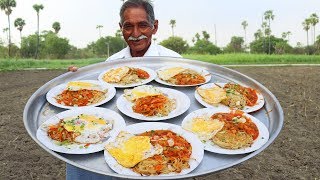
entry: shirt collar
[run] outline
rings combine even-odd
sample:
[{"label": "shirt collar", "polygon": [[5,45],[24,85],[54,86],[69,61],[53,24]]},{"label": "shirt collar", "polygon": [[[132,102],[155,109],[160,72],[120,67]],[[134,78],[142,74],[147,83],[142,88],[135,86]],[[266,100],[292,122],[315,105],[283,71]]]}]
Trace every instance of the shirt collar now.
[{"label": "shirt collar", "polygon": [[[156,45],[152,43],[151,44],[148,49],[144,55],[144,57],[153,56],[158,56],[160,55]],[[129,46],[128,46],[124,49],[124,53],[123,58],[129,58],[133,57],[131,55]]]}]

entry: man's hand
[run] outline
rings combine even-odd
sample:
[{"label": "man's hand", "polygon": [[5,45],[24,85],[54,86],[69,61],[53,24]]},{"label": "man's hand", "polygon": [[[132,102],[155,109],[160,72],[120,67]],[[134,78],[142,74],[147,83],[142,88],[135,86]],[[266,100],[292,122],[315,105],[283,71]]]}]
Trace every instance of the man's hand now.
[{"label": "man's hand", "polygon": [[68,69],[68,71],[72,72],[76,72],[78,69],[78,67],[74,66],[69,66]]}]

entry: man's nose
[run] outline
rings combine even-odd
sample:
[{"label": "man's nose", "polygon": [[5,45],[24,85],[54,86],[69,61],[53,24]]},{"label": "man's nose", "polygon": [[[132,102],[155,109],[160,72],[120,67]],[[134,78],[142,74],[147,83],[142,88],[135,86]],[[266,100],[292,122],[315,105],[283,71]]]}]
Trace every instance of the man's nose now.
[{"label": "man's nose", "polygon": [[132,36],[137,38],[138,37],[143,34],[141,32],[141,31],[138,26],[134,26],[132,34],[131,33]]}]

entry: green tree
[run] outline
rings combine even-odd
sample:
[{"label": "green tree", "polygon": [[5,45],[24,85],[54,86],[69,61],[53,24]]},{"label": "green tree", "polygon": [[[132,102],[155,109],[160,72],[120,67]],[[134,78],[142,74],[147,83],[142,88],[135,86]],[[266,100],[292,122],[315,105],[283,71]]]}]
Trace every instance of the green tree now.
[{"label": "green tree", "polygon": [[288,41],[289,43],[289,37],[291,34],[291,32],[289,31],[285,32],[284,33],[283,31],[282,36],[283,39]]},{"label": "green tree", "polygon": [[61,27],[59,22],[54,22],[52,25],[52,27],[54,30],[57,35],[59,31],[60,31]]},{"label": "green tree", "polygon": [[200,39],[200,34],[198,33],[195,34],[196,41],[199,41]]},{"label": "green tree", "polygon": [[257,40],[263,37],[263,33],[262,33],[261,29],[258,29],[254,34],[255,40]]},{"label": "green tree", "polygon": [[202,31],[203,39],[207,41],[209,41],[210,36],[206,31]]},{"label": "green tree", "polygon": [[303,28],[306,32],[307,34],[307,46],[309,46],[309,34],[308,34],[310,27],[311,22],[309,18],[308,18],[303,21],[305,22],[302,22]]},{"label": "green tree", "polygon": [[310,23],[313,27],[313,45],[315,43],[316,35],[315,27],[317,23],[318,25],[319,21],[319,18],[316,13],[312,13],[309,18],[310,19]]},{"label": "green tree", "polygon": [[16,7],[16,1],[14,0],[0,0],[0,6],[1,10],[3,10],[7,16],[8,20],[8,29],[9,33],[8,38],[9,36],[8,41],[8,55],[10,59],[11,45],[11,36],[10,19],[10,15],[12,12],[12,8]]},{"label": "green tree", "polygon": [[244,50],[244,41],[243,37],[241,37],[233,36],[231,39],[231,41],[224,50],[226,52],[232,53],[230,52],[236,53],[243,52]]},{"label": "green tree", "polygon": [[[110,56],[115,53],[119,51],[123,48],[124,41],[121,37],[117,37],[107,36],[106,37],[102,37],[95,42],[88,46],[87,48],[92,50],[94,53],[100,57],[105,57],[109,55]],[[109,45],[109,49],[108,51],[108,47]]]},{"label": "green tree", "polygon": [[101,38],[101,28],[103,28],[103,26],[102,25],[98,25],[97,24],[96,29],[98,29],[99,33],[99,38]]},{"label": "green tree", "polygon": [[189,47],[187,43],[183,38],[176,36],[172,36],[167,39],[162,41],[161,43],[160,41],[160,45],[161,45],[174,51],[178,52],[180,54],[185,53],[188,49]]},{"label": "green tree", "polygon": [[20,32],[20,45],[22,41],[22,31],[24,26],[26,25],[25,20],[22,19],[22,18],[18,18],[14,21],[14,25]]},{"label": "green tree", "polygon": [[21,52],[21,56],[25,58],[30,58],[34,57],[35,53],[36,53],[37,45],[37,39],[38,35],[37,34],[33,34],[26,37],[23,37],[22,39],[20,51]]},{"label": "green tree", "polygon": [[169,23],[171,25],[172,31],[172,36],[174,36],[174,27],[176,27],[176,20],[172,19],[171,19]]},{"label": "green tree", "polygon": [[71,48],[71,47],[69,44],[69,40],[65,38],[61,38],[57,36],[57,34],[51,31],[46,31],[48,32],[45,32],[40,36],[44,39],[42,47],[41,56],[45,58],[56,59],[63,59],[68,53]]},{"label": "green tree", "polygon": [[39,21],[39,16],[40,10],[41,10],[45,7],[41,4],[35,4],[34,3],[33,8],[36,12],[37,14],[37,46],[35,54],[35,57],[37,60],[39,52],[40,40],[40,36]]},{"label": "green tree", "polygon": [[273,12],[272,10],[269,10],[265,12],[264,15],[264,19],[268,21],[268,30],[269,28],[268,32],[269,30],[268,41],[269,39],[268,43],[269,41],[268,45],[269,43],[268,48],[269,46],[268,50],[269,50],[268,52],[270,55],[271,51],[271,44],[270,40],[271,30],[271,20],[274,20],[275,15],[274,17]]},{"label": "green tree", "polygon": [[243,21],[241,24],[244,30],[244,44],[246,44],[246,29],[248,25],[247,21]]},{"label": "green tree", "polygon": [[[252,53],[268,53],[269,50],[265,48],[264,47],[264,42],[267,37],[262,37],[262,38],[255,40],[250,43],[250,49]],[[281,38],[278,38],[272,35],[270,37],[271,45],[270,52],[271,54],[276,53],[276,44],[279,43],[286,43],[287,45],[287,41]],[[278,46],[279,48],[281,44],[278,44]],[[288,51],[287,49],[284,50]],[[289,48],[289,45],[288,46]]]}]

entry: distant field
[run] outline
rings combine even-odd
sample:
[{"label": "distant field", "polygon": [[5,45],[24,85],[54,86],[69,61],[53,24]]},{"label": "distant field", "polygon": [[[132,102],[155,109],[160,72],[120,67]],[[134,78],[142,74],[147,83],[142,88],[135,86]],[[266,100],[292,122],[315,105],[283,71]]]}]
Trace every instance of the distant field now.
[{"label": "distant field", "polygon": [[[320,55],[311,55],[313,56],[305,55],[276,55],[254,54],[232,54],[210,55],[184,54],[183,55],[184,58],[198,60],[217,64],[224,65],[237,65],[260,64],[320,64]],[[83,59],[61,60],[45,60],[23,59],[0,59],[0,70],[15,70],[39,68],[54,69],[66,69],[69,65],[74,65],[78,67],[81,67],[100,62],[102,62],[107,58],[93,58],[89,59]]]}]

